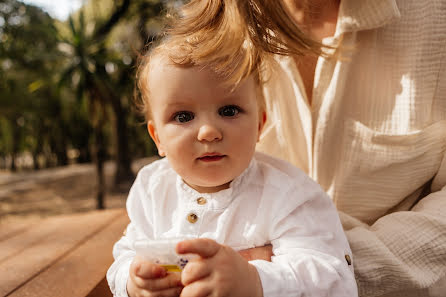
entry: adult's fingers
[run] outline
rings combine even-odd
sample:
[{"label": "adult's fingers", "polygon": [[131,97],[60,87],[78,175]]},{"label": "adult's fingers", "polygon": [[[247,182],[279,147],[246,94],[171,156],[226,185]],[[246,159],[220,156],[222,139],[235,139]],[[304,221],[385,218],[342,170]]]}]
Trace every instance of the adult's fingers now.
[{"label": "adult's fingers", "polygon": [[186,286],[190,284],[191,283],[206,277],[210,275],[212,271],[211,270],[210,265],[208,265],[204,259],[200,259],[189,262],[182,271],[181,277],[181,281],[184,286]]},{"label": "adult's fingers", "polygon": [[218,252],[221,247],[222,246],[213,240],[205,238],[200,238],[196,239],[186,240],[178,243],[176,247],[177,254],[186,254],[190,253],[199,255],[203,258],[208,258],[214,256]]}]

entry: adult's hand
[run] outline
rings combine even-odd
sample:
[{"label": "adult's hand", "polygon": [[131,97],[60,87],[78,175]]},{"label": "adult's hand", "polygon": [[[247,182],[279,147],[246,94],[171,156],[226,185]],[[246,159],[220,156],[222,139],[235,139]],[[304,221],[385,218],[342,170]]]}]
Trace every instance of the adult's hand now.
[{"label": "adult's hand", "polygon": [[273,255],[272,250],[272,246],[270,245],[265,245],[267,246],[257,247],[253,248],[239,251],[239,254],[248,261],[255,260],[265,260],[270,262]]}]

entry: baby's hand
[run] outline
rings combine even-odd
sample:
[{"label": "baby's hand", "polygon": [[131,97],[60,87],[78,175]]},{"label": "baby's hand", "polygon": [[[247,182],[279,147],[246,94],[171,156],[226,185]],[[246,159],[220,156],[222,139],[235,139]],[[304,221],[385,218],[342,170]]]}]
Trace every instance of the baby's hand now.
[{"label": "baby's hand", "polygon": [[183,286],[182,286],[179,273],[169,273],[162,267],[158,265],[141,259],[137,257],[135,257],[130,267],[130,272],[127,284],[127,292],[130,297],[154,297],[158,296],[171,297],[175,297],[180,296]]},{"label": "baby's hand", "polygon": [[185,254],[190,253],[199,255],[200,259],[191,260],[182,271],[181,278],[184,287],[180,297],[222,296],[243,297],[249,296],[252,297],[263,297],[263,292],[259,276],[255,267],[250,264],[240,255],[228,246],[221,245],[212,240],[203,238],[183,241],[177,244],[176,250],[180,254]]}]

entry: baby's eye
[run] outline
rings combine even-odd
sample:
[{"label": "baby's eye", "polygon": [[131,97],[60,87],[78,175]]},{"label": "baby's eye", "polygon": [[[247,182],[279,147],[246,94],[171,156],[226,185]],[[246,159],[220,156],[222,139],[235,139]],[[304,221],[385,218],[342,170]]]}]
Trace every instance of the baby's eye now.
[{"label": "baby's eye", "polygon": [[223,117],[233,117],[237,115],[241,110],[238,106],[230,105],[222,107],[218,111],[219,115]]},{"label": "baby's eye", "polygon": [[194,119],[194,114],[192,112],[182,111],[180,112],[179,112],[174,115],[174,119],[176,122],[183,123],[190,121],[193,119]]}]

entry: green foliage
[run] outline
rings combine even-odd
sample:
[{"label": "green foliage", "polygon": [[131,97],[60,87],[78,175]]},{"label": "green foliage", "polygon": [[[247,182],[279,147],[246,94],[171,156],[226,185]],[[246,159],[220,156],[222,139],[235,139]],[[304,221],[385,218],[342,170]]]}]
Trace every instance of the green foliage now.
[{"label": "green foliage", "polygon": [[[0,3],[0,40],[0,69],[1,73],[0,86],[0,106],[2,121],[7,122],[11,133],[2,133],[0,140],[1,155],[16,154],[22,151],[34,151],[39,142],[33,140],[39,136],[39,130],[45,119],[53,119],[56,98],[53,89],[53,72],[57,64],[57,41],[55,37],[56,30],[52,19],[40,9],[11,0]],[[10,135],[9,140],[6,135]]]},{"label": "green foliage", "polygon": [[[133,113],[132,102],[136,61],[146,42],[154,38],[162,26],[160,17],[169,1],[153,0],[100,0],[88,1],[82,9],[75,13],[65,22],[54,20],[40,8],[22,3],[17,0],[0,0],[0,157],[14,156],[22,152],[29,152],[34,156],[43,155],[50,159],[57,155],[59,165],[67,161],[63,157],[68,149],[75,149],[81,152],[81,161],[89,161],[91,154],[93,129],[101,121],[109,156],[116,156],[123,153],[136,157],[154,154],[154,146],[147,134],[145,127],[139,124],[139,118]],[[128,147],[127,151],[121,147],[121,151],[115,149],[116,144],[123,142],[123,136]],[[126,129],[120,134],[117,123]]]}]

